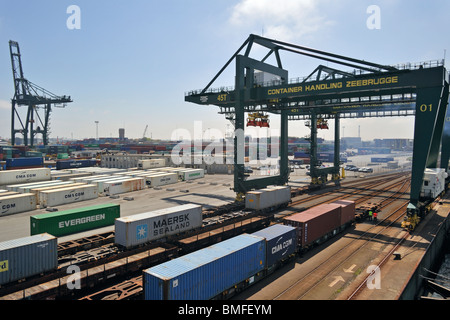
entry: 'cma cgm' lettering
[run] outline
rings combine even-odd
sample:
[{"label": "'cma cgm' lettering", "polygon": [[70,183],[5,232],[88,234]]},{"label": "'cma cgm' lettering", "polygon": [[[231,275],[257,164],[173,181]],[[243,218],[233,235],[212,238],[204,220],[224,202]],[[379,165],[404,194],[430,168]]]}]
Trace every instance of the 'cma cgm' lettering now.
[{"label": "'cma cgm' lettering", "polygon": [[65,198],[72,198],[79,197],[84,195],[84,192],[81,192],[77,193],[73,193],[65,195]]},{"label": "'cma cgm' lettering", "polygon": [[80,218],[64,221],[59,222],[58,226],[61,228],[83,224],[96,221],[104,220],[105,218],[105,214],[99,214],[93,216]]},{"label": "'cma cgm' lettering", "polygon": [[273,247],[272,247],[271,251],[273,255],[274,254],[292,245],[293,243],[292,239],[289,239]]}]

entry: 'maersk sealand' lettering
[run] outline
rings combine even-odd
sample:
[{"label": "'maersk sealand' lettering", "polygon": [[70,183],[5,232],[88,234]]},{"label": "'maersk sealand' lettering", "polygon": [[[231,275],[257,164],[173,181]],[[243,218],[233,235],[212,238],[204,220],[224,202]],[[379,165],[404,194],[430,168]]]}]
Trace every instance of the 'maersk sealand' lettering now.
[{"label": "'maersk sealand' lettering", "polygon": [[154,229],[153,232],[154,235],[163,235],[167,233],[175,231],[186,228],[190,226],[189,217],[189,213],[185,214],[183,214],[165,219],[157,220],[159,221],[154,221],[153,226]]}]

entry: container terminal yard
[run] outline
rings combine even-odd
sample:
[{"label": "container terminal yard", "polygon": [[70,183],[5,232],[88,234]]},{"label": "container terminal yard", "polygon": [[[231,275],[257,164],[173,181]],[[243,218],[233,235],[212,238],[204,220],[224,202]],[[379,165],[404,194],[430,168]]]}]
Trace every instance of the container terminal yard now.
[{"label": "container terminal yard", "polygon": [[[46,125],[37,130],[32,126],[17,130],[12,116],[12,145],[2,147],[0,180],[0,300],[368,300],[415,300],[446,299],[450,294],[450,288],[439,284],[435,277],[448,242],[450,203],[448,168],[450,154],[449,89],[448,73],[441,62],[387,66],[308,48],[252,34],[204,89],[188,91],[184,100],[194,104],[215,106],[236,128],[232,153],[222,153],[226,163],[209,163],[205,154],[208,144],[193,144],[184,149],[183,158],[198,159],[187,164],[175,163],[173,155],[180,142],[98,144],[88,147],[80,143],[63,146],[49,146]],[[410,151],[384,154],[373,152],[363,156],[351,156],[341,151],[340,118],[415,116],[415,132]],[[22,69],[18,42],[10,41],[11,58],[16,91],[13,101],[13,113],[16,105],[28,105],[32,114],[36,103],[49,105],[72,102],[70,97],[45,95],[46,99],[29,89],[32,84],[15,72]],[[356,69],[351,73],[320,65],[306,78],[290,80],[279,56],[281,50]],[[239,133],[250,127],[269,128],[271,115],[277,115],[281,123],[280,137],[265,150],[258,147],[256,160],[274,159],[273,166],[252,165],[251,141]],[[312,134],[306,139],[307,148],[299,147],[288,134],[287,122],[305,120]],[[234,62],[236,70],[234,89],[212,89],[213,81]],[[331,152],[322,152],[317,130],[327,130],[329,121],[335,121],[335,141]],[[260,61],[250,56],[253,45],[268,49],[268,55]],[[43,146],[34,146],[35,133],[43,135]],[[272,66],[265,61],[272,54],[278,63]],[[22,146],[16,145],[15,136],[23,134]]]}]

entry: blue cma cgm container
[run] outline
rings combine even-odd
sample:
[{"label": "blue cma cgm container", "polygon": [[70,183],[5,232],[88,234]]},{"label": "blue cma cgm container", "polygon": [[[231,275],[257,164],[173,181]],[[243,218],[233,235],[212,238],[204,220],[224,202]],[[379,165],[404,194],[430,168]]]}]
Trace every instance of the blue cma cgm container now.
[{"label": "blue cma cgm container", "polygon": [[286,259],[290,256],[295,253],[296,249],[297,241],[297,228],[289,226],[281,225],[277,224],[259,231],[252,234],[266,239],[266,260],[267,258],[266,266],[268,270],[274,267],[280,262]]},{"label": "blue cma cgm container", "polygon": [[226,290],[243,281],[250,278],[259,272],[265,269],[265,239],[254,235],[244,234],[156,266],[143,271],[144,285],[144,294],[145,300],[209,300]]}]

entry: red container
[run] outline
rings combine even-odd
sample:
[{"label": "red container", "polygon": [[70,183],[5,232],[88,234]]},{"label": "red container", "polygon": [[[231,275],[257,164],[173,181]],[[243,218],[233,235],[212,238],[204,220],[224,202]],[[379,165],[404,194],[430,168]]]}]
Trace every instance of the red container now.
[{"label": "red container", "polygon": [[298,229],[298,243],[302,248],[312,243],[337,228],[341,225],[341,217],[340,213],[341,209],[340,205],[323,204],[293,215],[284,219],[284,224],[299,228]]},{"label": "red container", "polygon": [[354,201],[343,200],[339,200],[334,202],[331,204],[336,204],[341,206],[341,225],[343,225],[350,221],[354,220],[355,218],[355,210],[356,206]]}]

